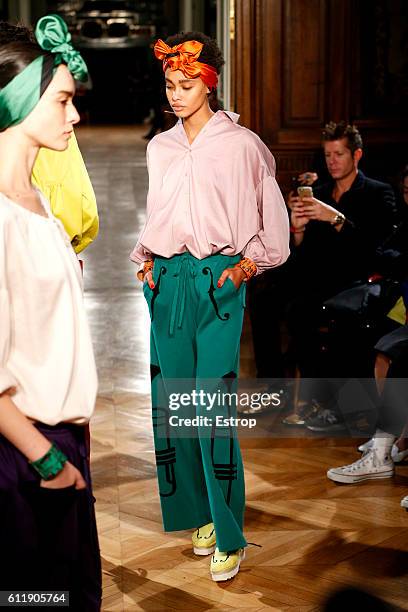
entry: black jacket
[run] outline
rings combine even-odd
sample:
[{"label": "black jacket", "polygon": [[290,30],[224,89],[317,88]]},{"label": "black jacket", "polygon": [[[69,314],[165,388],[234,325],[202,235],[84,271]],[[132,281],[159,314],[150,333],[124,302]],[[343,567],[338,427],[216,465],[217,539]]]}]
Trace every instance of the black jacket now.
[{"label": "black jacket", "polygon": [[408,280],[408,206],[404,203],[399,216],[399,224],[393,232],[377,250],[377,268],[379,273],[386,277],[401,281]]},{"label": "black jacket", "polygon": [[368,276],[376,271],[376,250],[392,232],[396,222],[396,210],[395,197],[391,186],[366,177],[360,170],[350,189],[341,196],[340,200],[336,203],[332,196],[334,180],[313,188],[314,197],[334,207],[346,216],[346,221],[339,233],[330,223],[319,221],[310,221],[307,225],[303,241],[296,250],[296,262],[298,282],[306,289],[319,292],[324,296],[332,295],[351,285],[354,281],[367,280]]}]

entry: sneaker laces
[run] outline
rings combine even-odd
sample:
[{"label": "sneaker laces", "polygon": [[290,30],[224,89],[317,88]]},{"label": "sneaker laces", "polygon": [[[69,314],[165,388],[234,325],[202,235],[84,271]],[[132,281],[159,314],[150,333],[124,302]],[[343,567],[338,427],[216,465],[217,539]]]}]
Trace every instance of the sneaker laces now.
[{"label": "sneaker laces", "polygon": [[318,413],[317,418],[325,423],[329,424],[333,424],[337,422],[338,418],[336,414],[333,410],[327,408],[322,410]]},{"label": "sneaker laces", "polygon": [[357,471],[361,468],[366,466],[367,464],[371,462],[372,466],[376,468],[381,466],[385,461],[385,457],[383,463],[378,456],[376,450],[372,448],[373,449],[367,449],[363,454],[361,458],[349,465],[342,466],[342,469],[346,469],[351,472]]}]

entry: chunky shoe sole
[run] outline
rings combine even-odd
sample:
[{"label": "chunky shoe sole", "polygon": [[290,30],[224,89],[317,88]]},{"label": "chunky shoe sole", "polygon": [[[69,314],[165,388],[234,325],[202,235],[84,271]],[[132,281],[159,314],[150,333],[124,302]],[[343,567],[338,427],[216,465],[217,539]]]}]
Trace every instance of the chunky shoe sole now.
[{"label": "chunky shoe sole", "polygon": [[405,508],[408,512],[408,496],[404,497],[401,501],[401,507]]},{"label": "chunky shoe sole", "polygon": [[346,429],[346,425],[341,423],[326,426],[322,425],[317,425],[309,424],[308,425],[307,420],[305,424],[307,429],[313,432],[321,433],[324,432],[328,433],[344,431]]},{"label": "chunky shoe sole", "polygon": [[194,553],[195,554],[200,556],[204,556],[212,554],[215,550],[216,546],[215,543],[213,546],[205,548],[203,547],[193,547]]},{"label": "chunky shoe sole", "polygon": [[220,573],[215,573],[211,572],[211,576],[213,581],[225,581],[230,579],[234,577],[238,573],[240,568],[240,564],[245,558],[245,548],[241,554],[238,564],[237,565],[237,566],[228,572]]},{"label": "chunky shoe sole", "polygon": [[327,476],[330,480],[341,483],[349,484],[361,482],[367,480],[372,480],[390,478],[394,476],[394,471],[395,470],[391,469],[386,471],[377,473],[369,473],[355,476],[342,474],[331,473],[330,469],[327,473]]}]

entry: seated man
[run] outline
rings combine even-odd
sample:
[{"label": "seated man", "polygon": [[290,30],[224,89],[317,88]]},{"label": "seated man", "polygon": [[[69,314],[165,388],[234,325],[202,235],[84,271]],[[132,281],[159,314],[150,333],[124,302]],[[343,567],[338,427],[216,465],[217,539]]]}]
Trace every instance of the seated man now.
[{"label": "seated man", "polygon": [[[292,234],[296,260],[296,297],[288,306],[288,325],[293,338],[297,363],[302,377],[316,379],[324,376],[331,377],[340,375],[335,368],[330,370],[327,359],[321,360],[319,332],[322,322],[322,305],[325,300],[360,280],[366,280],[375,270],[377,249],[392,232],[396,212],[394,192],[389,185],[368,178],[357,168],[364,152],[362,138],[357,128],[343,122],[327,124],[323,133],[323,146],[328,170],[331,176],[330,181],[314,189],[313,197],[290,196],[288,203],[291,210]],[[332,415],[324,411],[329,420],[328,431],[338,426]],[[311,400],[314,392],[309,385],[302,399]],[[348,375],[363,376],[367,373],[350,371]],[[339,363],[345,362],[346,356],[336,355]]]}]

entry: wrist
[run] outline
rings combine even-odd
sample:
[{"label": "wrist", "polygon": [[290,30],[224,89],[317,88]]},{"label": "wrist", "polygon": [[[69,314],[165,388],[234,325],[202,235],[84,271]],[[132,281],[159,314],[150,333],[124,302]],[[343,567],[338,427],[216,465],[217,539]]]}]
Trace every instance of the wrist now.
[{"label": "wrist", "polygon": [[335,211],[337,212],[331,218],[329,222],[334,226],[338,226],[344,224],[344,223],[346,219],[345,215],[340,212]]},{"label": "wrist", "polygon": [[58,475],[63,469],[68,459],[62,451],[54,444],[52,444],[48,451],[39,459],[29,462],[30,464],[37,472],[43,480],[50,480]]},{"label": "wrist", "polygon": [[154,262],[153,260],[147,260],[146,262],[145,260],[143,267],[137,274],[137,278],[141,281],[143,282],[144,280],[145,275],[153,270]]},{"label": "wrist", "polygon": [[257,267],[255,263],[249,258],[244,257],[246,258],[241,259],[234,267],[235,269],[239,269],[243,272],[244,276],[244,281],[248,281],[251,277],[255,275],[257,271]]},{"label": "wrist", "polygon": [[306,230],[306,226],[297,227],[292,225],[290,228],[290,233],[295,234],[300,234],[305,232]]}]

